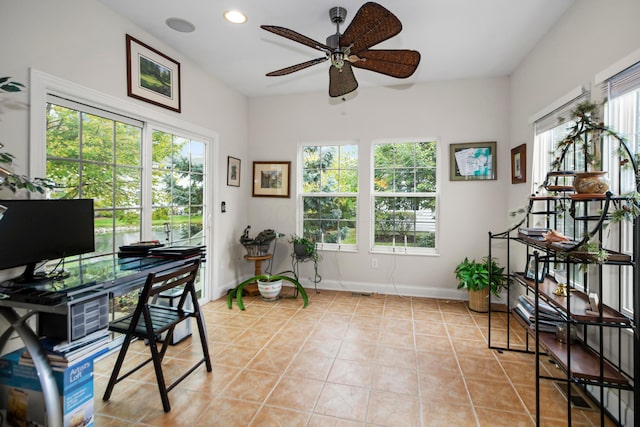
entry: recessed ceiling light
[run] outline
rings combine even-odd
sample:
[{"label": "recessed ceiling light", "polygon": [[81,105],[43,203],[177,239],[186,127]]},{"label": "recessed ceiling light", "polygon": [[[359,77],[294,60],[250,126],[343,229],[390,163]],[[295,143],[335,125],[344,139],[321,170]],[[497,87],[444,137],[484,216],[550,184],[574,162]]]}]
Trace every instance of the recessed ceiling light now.
[{"label": "recessed ceiling light", "polygon": [[185,33],[189,33],[195,31],[195,26],[190,22],[183,19],[177,18],[169,18],[164,22],[171,28],[176,31]]},{"label": "recessed ceiling light", "polygon": [[241,12],[237,10],[229,10],[224,13],[224,18],[229,22],[237,24],[241,24],[246,22],[247,21],[247,17]]}]

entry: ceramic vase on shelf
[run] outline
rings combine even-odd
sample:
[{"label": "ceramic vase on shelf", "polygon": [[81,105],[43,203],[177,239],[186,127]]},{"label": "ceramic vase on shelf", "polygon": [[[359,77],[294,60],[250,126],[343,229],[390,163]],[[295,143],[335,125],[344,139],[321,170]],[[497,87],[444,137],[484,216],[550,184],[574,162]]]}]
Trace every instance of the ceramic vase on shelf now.
[{"label": "ceramic vase on shelf", "polygon": [[609,188],[607,180],[605,179],[606,171],[594,171],[592,172],[576,172],[573,182],[573,186],[575,191],[580,194],[604,194]]}]

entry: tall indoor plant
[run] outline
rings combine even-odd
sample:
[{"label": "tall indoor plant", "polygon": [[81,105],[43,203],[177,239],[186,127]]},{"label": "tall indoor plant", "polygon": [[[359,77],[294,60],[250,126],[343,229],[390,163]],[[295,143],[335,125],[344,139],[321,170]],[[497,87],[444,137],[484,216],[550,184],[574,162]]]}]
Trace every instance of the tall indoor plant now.
[{"label": "tall indoor plant", "polygon": [[469,308],[474,311],[481,312],[487,312],[489,307],[489,292],[499,298],[500,292],[507,283],[507,279],[504,273],[504,267],[499,266],[494,258],[484,257],[480,263],[475,260],[469,260],[466,256],[463,261],[456,266],[455,273],[456,278],[458,281],[458,289],[464,288],[469,291]]}]

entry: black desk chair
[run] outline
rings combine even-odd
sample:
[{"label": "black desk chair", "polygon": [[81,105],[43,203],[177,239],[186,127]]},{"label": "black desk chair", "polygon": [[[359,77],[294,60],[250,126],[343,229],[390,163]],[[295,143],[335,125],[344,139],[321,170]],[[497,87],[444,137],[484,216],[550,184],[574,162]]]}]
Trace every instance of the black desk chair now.
[{"label": "black desk chair", "polygon": [[[137,307],[133,313],[110,323],[108,330],[125,334],[125,338],[103,397],[105,401],[109,399],[115,385],[153,360],[156,376],[164,411],[169,413],[170,407],[168,392],[205,362],[208,373],[212,370],[207,343],[206,332],[195,289],[194,283],[200,264],[200,259],[168,273],[154,274],[149,275],[139,297]],[[162,369],[162,362],[175,327],[180,323],[192,317],[196,320],[204,356],[184,374],[167,387]],[[135,338],[148,340],[151,357],[122,375],[118,377],[131,341]],[[182,295],[176,307],[161,306],[154,303],[159,293],[172,289],[179,286],[184,286]],[[187,298],[191,298],[193,309],[188,311],[183,308]],[[160,336],[163,332],[168,332],[159,351],[157,344]]]}]

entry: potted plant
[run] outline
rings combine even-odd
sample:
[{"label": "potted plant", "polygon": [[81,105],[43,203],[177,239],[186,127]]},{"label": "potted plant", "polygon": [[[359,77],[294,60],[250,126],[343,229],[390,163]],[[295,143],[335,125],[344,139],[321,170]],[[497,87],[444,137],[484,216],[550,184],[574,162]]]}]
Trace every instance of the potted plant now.
[{"label": "potted plant", "polygon": [[[10,153],[0,151],[0,190],[7,188],[15,193],[17,190],[24,189],[31,192],[45,193],[46,189],[52,189],[55,185],[51,180],[44,178],[30,178],[24,175],[19,175],[12,172],[9,168],[12,164],[15,157]],[[23,91],[24,85],[18,82],[12,81],[10,77],[0,77],[0,93],[10,93]],[[0,150],[5,146],[0,142]]]},{"label": "potted plant", "polygon": [[273,301],[277,300],[281,291],[283,282],[282,278],[278,276],[269,276],[261,279],[257,279],[258,289],[261,295],[263,300],[268,301]]},{"label": "potted plant", "polygon": [[295,256],[299,259],[307,259],[309,258],[318,262],[319,256],[316,250],[316,246],[315,241],[306,238],[295,234],[291,236],[290,243],[292,243]]},{"label": "potted plant", "polygon": [[[597,104],[587,101],[576,106],[570,117],[574,124],[568,128],[568,134],[559,141],[555,149],[557,156],[551,164],[551,173],[559,173],[565,163],[565,158],[571,147],[580,152],[585,161],[585,171],[564,171],[574,176],[573,183],[574,190],[578,193],[589,194],[604,194],[609,188],[605,176],[607,172],[602,170],[601,157],[601,141],[607,137],[619,144],[614,153],[620,157],[619,161],[620,169],[630,166],[629,170],[638,170],[638,160],[631,150],[625,138],[606,125],[600,118]],[[632,191],[623,195],[623,199],[617,202],[615,208],[611,213],[610,218],[612,222],[618,222],[624,219],[632,221],[640,214],[640,192],[638,188],[639,178],[635,176],[636,188]]]},{"label": "potted plant", "polygon": [[479,312],[488,312],[489,306],[489,292],[499,298],[500,292],[507,283],[506,277],[504,274],[504,267],[499,266],[493,257],[490,261],[487,256],[483,258],[482,262],[469,260],[466,256],[463,261],[459,263],[455,270],[456,279],[458,280],[458,289],[465,288],[469,291],[469,308],[474,311]]}]

